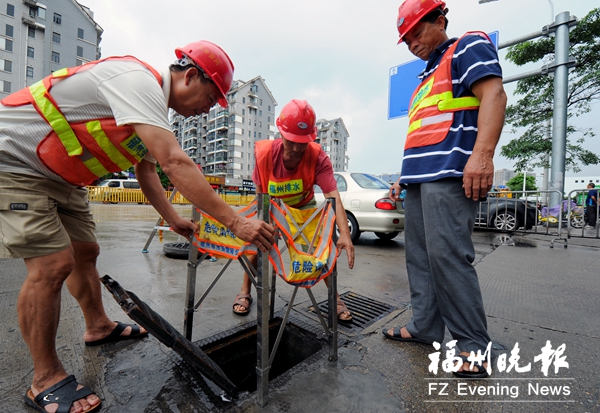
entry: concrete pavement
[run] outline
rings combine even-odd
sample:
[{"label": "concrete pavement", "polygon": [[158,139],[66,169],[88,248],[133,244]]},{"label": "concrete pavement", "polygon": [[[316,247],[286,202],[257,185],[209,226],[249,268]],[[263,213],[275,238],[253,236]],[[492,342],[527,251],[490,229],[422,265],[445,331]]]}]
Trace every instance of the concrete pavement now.
[{"label": "concrete pavement", "polygon": [[[575,412],[600,412],[600,328],[598,308],[600,242],[596,239],[569,239],[568,249],[559,244],[549,249],[551,237],[540,235],[513,236],[509,245],[497,245],[495,233],[475,232],[476,266],[481,282],[490,333],[500,356],[505,353],[508,359],[518,344],[521,368],[531,362],[531,371],[500,371],[494,362],[492,377],[485,380],[459,380],[440,369],[436,375],[428,371],[433,346],[389,341],[381,333],[382,327],[404,325],[410,317],[410,297],[404,261],[404,236],[384,243],[365,233],[356,246],[357,260],[355,270],[349,271],[343,255],[339,262],[339,292],[351,291],[396,308],[390,314],[359,331],[340,335],[346,343],[339,350],[339,359],[336,363],[327,362],[327,350],[321,350],[286,377],[272,381],[266,408],[257,407],[254,393],[243,393],[233,402],[223,402],[214,394],[215,387],[202,381],[175,353],[152,337],[139,341],[85,348],[82,338],[85,323],[75,300],[64,290],[57,344],[59,355],[69,373],[75,374],[79,381],[95,390],[103,400],[102,412],[499,412],[554,412],[566,409]],[[164,257],[159,239],[154,240],[147,255],[140,252],[158,216],[150,206],[120,205],[93,205],[102,252],[98,262],[101,276],[106,273],[137,295],[178,329],[182,327],[187,262]],[[19,331],[16,310],[18,291],[27,271],[21,261],[0,259],[0,412],[31,412],[21,400],[32,378],[31,361]],[[194,316],[194,342],[246,325],[256,313],[256,304],[247,318],[232,315],[231,304],[241,282],[241,271],[232,265]],[[197,298],[224,262],[203,262],[198,271]],[[295,319],[318,327],[318,323],[304,310],[311,305],[306,293],[299,292],[292,313]],[[106,291],[103,299],[109,315],[117,321],[128,318]],[[284,309],[293,288],[278,280],[276,309]],[[550,341],[550,362],[545,376],[541,361],[535,361]],[[312,288],[319,301],[327,297],[323,284]],[[173,234],[166,233],[164,242],[178,240]],[[190,207],[178,207],[185,216]],[[565,356],[568,368],[559,366]],[[553,352],[564,344],[563,352]]]}]

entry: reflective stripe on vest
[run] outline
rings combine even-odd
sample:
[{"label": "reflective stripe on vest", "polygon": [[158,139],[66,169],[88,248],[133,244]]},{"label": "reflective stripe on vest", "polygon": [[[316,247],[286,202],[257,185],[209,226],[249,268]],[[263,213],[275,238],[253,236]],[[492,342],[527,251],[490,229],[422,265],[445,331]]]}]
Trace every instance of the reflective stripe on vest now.
[{"label": "reflective stripe on vest", "polygon": [[51,100],[47,98],[49,91],[44,83],[43,79],[30,86],[29,90],[40,113],[58,135],[69,156],[77,156],[82,154],[83,149],[71,127],[63,114],[59,111]]},{"label": "reflective stripe on vest", "polygon": [[[405,149],[432,145],[442,142],[447,136],[453,121],[453,113],[458,111],[479,109],[480,101],[474,96],[459,97],[455,98],[452,91],[452,79],[451,66],[454,53],[460,41],[460,38],[450,46],[443,55],[437,68],[429,77],[426,82],[416,89],[412,96],[409,111],[409,126],[405,145]],[[481,34],[478,32],[471,32],[466,34]]]},{"label": "reflective stripe on vest", "polygon": [[[101,148],[109,157],[116,164],[123,170],[127,170],[132,164],[114,145],[106,135],[99,120],[94,120],[86,123],[87,130]],[[135,158],[139,162],[143,158],[135,149],[130,148],[127,144],[137,137],[137,135],[133,134],[120,145]]]}]

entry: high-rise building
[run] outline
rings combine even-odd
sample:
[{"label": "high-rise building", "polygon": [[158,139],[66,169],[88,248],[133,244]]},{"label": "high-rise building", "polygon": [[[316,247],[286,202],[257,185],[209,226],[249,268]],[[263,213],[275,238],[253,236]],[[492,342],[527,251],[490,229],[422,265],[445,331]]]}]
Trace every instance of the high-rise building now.
[{"label": "high-rise building", "polygon": [[494,174],[494,179],[493,184],[495,188],[507,186],[506,185],[506,183],[512,179],[515,175],[515,172],[511,170],[505,169],[501,169],[503,170],[496,170]]},{"label": "high-rise building", "polygon": [[48,1],[47,5],[34,0],[10,0],[0,7],[0,58],[0,98],[29,85],[59,69],[79,65],[100,58],[99,44],[103,30],[93,19],[93,11],[74,0]]},{"label": "high-rise building", "polygon": [[171,119],[172,128],[182,147],[195,162],[200,165],[205,175],[226,178],[221,181],[231,185],[222,186],[243,187],[243,181],[250,180],[254,166],[254,141],[275,138],[275,107],[277,103],[262,77],[258,76],[249,81],[235,80],[227,95],[228,109],[217,105],[206,114],[185,119],[180,115],[172,114]]},{"label": "high-rise building", "polygon": [[338,118],[330,120],[322,119],[317,120],[318,135],[316,142],[321,144],[323,150],[327,153],[331,160],[335,172],[344,172],[348,170],[349,157],[347,154],[347,145],[349,134],[343,122],[342,118]]}]

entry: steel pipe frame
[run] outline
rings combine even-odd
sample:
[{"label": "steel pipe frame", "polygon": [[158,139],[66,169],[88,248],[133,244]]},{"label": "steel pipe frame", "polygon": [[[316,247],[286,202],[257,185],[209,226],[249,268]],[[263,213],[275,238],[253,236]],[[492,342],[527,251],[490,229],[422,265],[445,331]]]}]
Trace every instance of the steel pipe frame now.
[{"label": "steel pipe frame", "polygon": [[[268,404],[269,371],[279,342],[288,319],[298,287],[295,288],[279,332],[272,353],[269,352],[269,322],[273,317],[275,282],[276,277],[272,278],[270,284],[268,275],[270,268],[268,253],[259,252],[256,272],[251,270],[249,274],[255,274],[256,278],[250,277],[257,290],[257,393],[256,402],[261,408]],[[197,248],[190,248],[188,263],[186,294],[186,299],[184,307],[184,334],[188,340],[192,341],[193,314],[224,272],[225,268],[219,272],[196,305],[194,305],[197,273],[197,268],[200,263],[208,254],[204,254],[198,259],[199,252]],[[328,323],[326,323],[311,291],[307,289],[308,294],[315,308],[323,327],[328,335],[329,353],[328,361],[337,361],[338,355],[337,342],[338,338],[336,305],[337,283],[337,263],[330,275],[330,282],[328,288]],[[257,194],[258,219],[269,222],[270,196],[263,194]],[[197,223],[200,219],[200,214],[194,205],[191,218]],[[331,202],[334,214],[336,209],[335,199],[331,198],[326,201]],[[247,261],[243,261],[242,267],[248,271],[251,267]],[[335,229],[332,235],[334,243],[338,240]],[[227,267],[232,260],[228,260]],[[306,225],[300,228],[301,232]],[[316,240],[312,239],[311,245]]]}]

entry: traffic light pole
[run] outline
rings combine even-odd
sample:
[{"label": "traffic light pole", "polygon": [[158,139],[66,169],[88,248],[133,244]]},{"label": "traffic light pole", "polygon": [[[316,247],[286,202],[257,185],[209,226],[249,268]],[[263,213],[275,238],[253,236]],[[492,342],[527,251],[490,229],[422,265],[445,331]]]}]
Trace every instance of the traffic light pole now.
[{"label": "traffic light pole", "polygon": [[576,64],[575,59],[569,57],[569,29],[577,23],[577,19],[568,12],[563,12],[556,16],[554,22],[546,26],[540,31],[500,44],[499,49],[504,48],[543,36],[550,36],[551,33],[555,33],[555,60],[539,69],[514,76],[505,78],[502,83],[509,83],[534,76],[554,74],[554,90],[552,140],[552,158],[550,176],[550,185],[545,185],[550,190],[559,192],[550,192],[550,205],[559,205],[563,198],[559,195],[564,193],[565,158],[566,154],[566,144],[568,89],[568,70]]},{"label": "traffic light pole", "polygon": [[559,205],[563,199],[558,196],[564,193],[565,160],[566,152],[567,108],[568,98],[568,74],[569,66],[574,65],[576,61],[571,61],[569,57],[569,28],[576,23],[576,18],[567,12],[563,12],[557,16],[553,26],[556,34],[555,43],[554,88],[554,99],[552,145],[551,181],[549,190],[559,190],[560,194],[553,192],[550,194],[550,205]]}]

